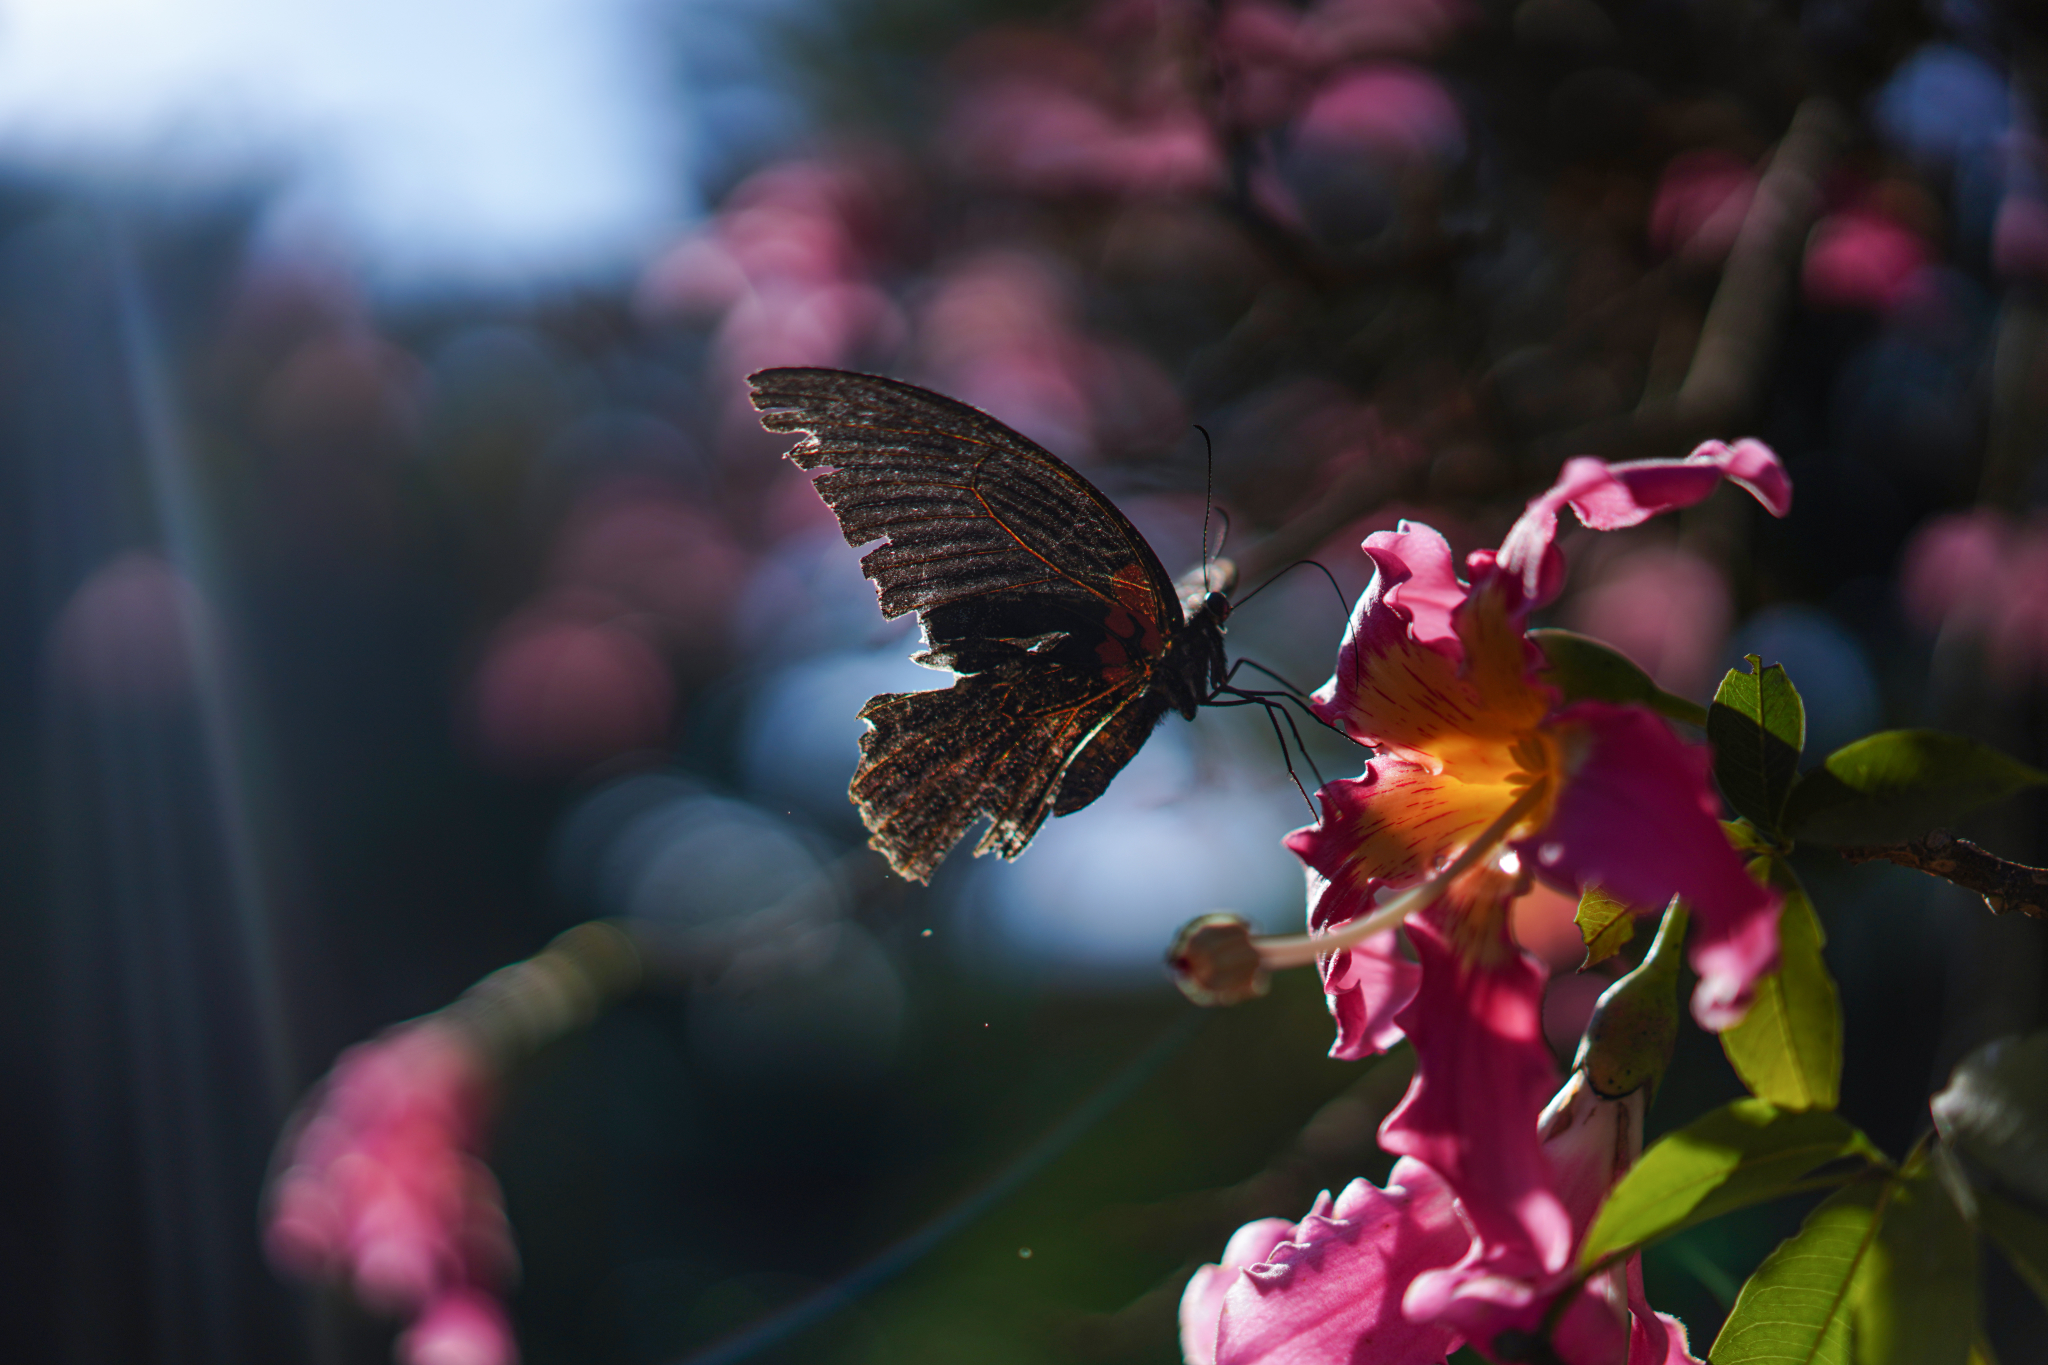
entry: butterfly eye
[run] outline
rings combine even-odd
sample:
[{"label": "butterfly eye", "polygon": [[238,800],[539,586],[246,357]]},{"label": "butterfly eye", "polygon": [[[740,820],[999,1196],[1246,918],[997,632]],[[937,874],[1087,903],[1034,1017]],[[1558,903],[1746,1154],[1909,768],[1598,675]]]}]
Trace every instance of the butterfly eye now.
[{"label": "butterfly eye", "polygon": [[1227,620],[1231,610],[1231,603],[1223,593],[1212,591],[1206,594],[1203,600],[1203,607],[1219,624]]}]

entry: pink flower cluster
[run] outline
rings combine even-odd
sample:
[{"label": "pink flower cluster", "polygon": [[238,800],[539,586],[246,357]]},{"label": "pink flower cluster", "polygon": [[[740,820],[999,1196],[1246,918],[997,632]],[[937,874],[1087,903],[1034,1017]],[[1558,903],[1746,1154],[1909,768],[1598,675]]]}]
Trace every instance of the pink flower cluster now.
[{"label": "pink flower cluster", "polygon": [[345,1282],[363,1304],[379,1312],[412,1319],[396,1350],[402,1365],[516,1365],[518,1351],[499,1293],[516,1273],[517,1260],[495,1178],[476,1154],[484,1133],[490,1090],[487,1068],[472,1046],[450,1028],[430,1021],[403,1027],[345,1052],[313,1099],[302,1124],[286,1139],[283,1168],[273,1181],[266,1240],[273,1261],[298,1277]]},{"label": "pink flower cluster", "polygon": [[1182,1304],[1183,1347],[1192,1365],[1270,1365],[1368,1359],[1387,1365],[1424,1365],[1466,1342],[1495,1360],[1546,1350],[1570,1365],[1646,1365],[1690,1360],[1682,1327],[1650,1311],[1634,1264],[1581,1281],[1576,1252],[1606,1193],[1639,1153],[1646,1091],[1602,1099],[1579,1073],[1560,1092],[1541,1020],[1546,969],[1513,941],[1508,907],[1536,879],[1570,894],[1595,886],[1643,912],[1681,896],[1693,911],[1694,1017],[1711,1030],[1735,1024],[1777,956],[1778,895],[1751,879],[1721,829],[1705,750],[1684,743],[1643,706],[1561,699],[1540,677],[1542,653],[1524,633],[1528,613],[1560,594],[1566,566],[1555,543],[1559,513],[1569,506],[1590,529],[1618,529],[1699,501],[1727,479],[1782,516],[1791,488],[1774,454],[1758,442],[1706,443],[1686,459],[1611,465],[1593,458],[1568,461],[1553,489],[1532,501],[1497,549],[1473,553],[1464,582],[1441,535],[1409,523],[1364,541],[1374,569],[1315,711],[1375,751],[1363,774],[1322,788],[1323,820],[1287,840],[1308,867],[1310,926],[1337,1031],[1334,1055],[1359,1058],[1407,1037],[1418,1062],[1408,1094],[1380,1128],[1380,1146],[1400,1159],[1385,1190],[1359,1181],[1294,1225],[1270,1219],[1239,1231],[1220,1265],[1197,1273]]}]

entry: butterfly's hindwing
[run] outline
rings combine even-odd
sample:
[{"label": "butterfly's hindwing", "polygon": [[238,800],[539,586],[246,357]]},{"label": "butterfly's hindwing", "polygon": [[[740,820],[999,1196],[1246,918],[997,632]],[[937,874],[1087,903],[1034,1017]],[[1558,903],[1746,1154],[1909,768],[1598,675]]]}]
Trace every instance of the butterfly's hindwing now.
[{"label": "butterfly's hindwing", "polygon": [[1136,686],[1107,688],[1065,671],[1047,678],[1014,665],[960,678],[951,688],[924,692],[880,694],[869,701],[860,714],[873,727],[861,740],[862,759],[849,790],[873,836],[871,842],[903,876],[924,882],[948,850],[985,814],[991,822],[975,850],[1014,857],[1027,846],[1048,815],[1086,805],[1128,759],[1128,753],[1104,774],[1100,762],[1082,769],[1093,791],[1069,807],[1063,798],[1078,762],[1098,733],[1142,723],[1148,732],[1164,709]]}]

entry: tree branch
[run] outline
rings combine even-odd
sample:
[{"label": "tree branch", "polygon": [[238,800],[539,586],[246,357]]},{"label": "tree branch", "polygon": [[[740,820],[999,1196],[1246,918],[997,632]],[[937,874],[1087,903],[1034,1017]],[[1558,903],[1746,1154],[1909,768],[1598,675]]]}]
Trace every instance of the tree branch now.
[{"label": "tree branch", "polygon": [[1980,894],[1994,915],[2015,911],[2035,918],[2048,919],[2048,868],[2037,868],[2001,858],[1972,843],[1939,830],[1903,844],[1842,846],[1835,850],[1849,862],[1889,861],[1938,876]]}]

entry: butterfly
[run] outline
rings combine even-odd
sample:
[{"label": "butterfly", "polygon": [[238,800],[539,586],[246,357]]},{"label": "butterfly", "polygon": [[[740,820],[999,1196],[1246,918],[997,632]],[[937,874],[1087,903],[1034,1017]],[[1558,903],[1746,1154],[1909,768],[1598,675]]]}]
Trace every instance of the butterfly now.
[{"label": "butterfly", "polygon": [[1132,523],[1082,475],[1031,440],[967,404],[897,380],[832,369],[782,367],[750,376],[752,400],[768,432],[806,434],[786,455],[802,470],[830,467],[812,481],[853,547],[885,540],[861,560],[886,618],[917,612],[925,645],[913,661],[959,675],[948,689],[875,695],[859,713],[869,725],[849,791],[878,850],[898,874],[922,883],[981,816],[990,820],[974,852],[1021,855],[1048,816],[1079,811],[1100,796],[1170,709],[1191,719],[1229,683],[1222,633],[1232,604],[1197,580],[1182,594]]}]

